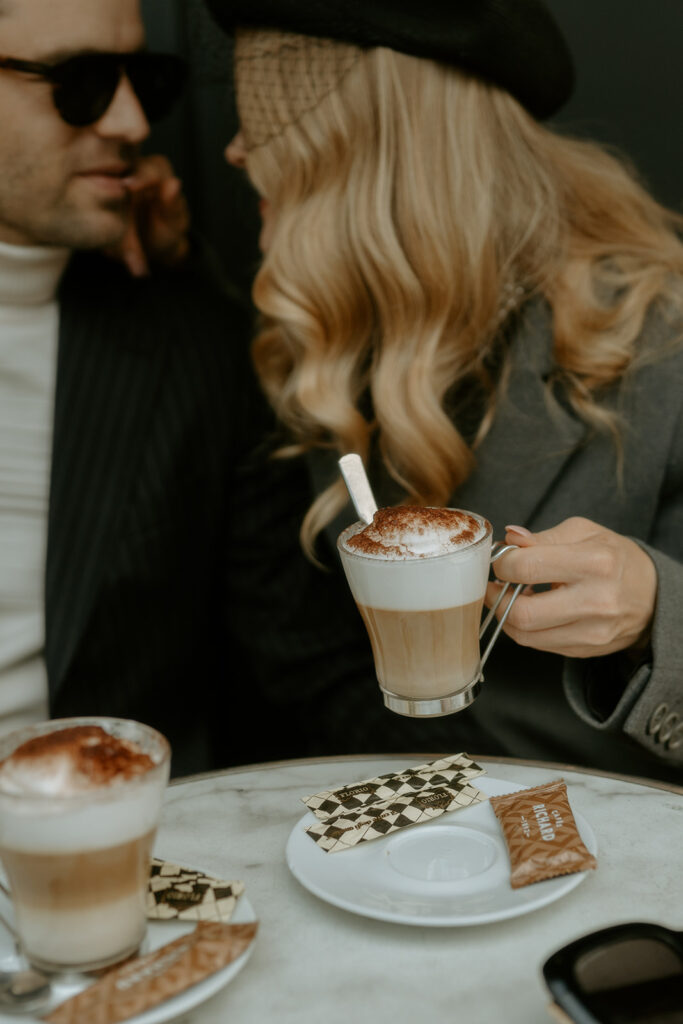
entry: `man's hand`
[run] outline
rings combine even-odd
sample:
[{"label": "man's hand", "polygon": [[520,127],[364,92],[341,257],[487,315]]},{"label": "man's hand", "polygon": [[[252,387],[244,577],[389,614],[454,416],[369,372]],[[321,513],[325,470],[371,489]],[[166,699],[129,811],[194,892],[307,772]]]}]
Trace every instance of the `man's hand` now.
[{"label": "man's hand", "polygon": [[[497,577],[502,581],[524,582],[527,586],[517,599],[504,626],[504,632],[521,645],[566,656],[582,658],[600,656],[622,650],[643,646],[648,642],[658,588],[656,570],[650,557],[633,541],[586,519],[575,517],[564,521],[552,529],[533,534],[521,527],[506,527],[506,543],[519,545],[519,549],[507,553],[493,565]],[[500,584],[492,581],[487,587],[486,604],[490,607],[499,592]],[[499,619],[510,600],[507,594],[497,612]],[[531,588],[541,584],[550,584],[550,589],[536,592]]]},{"label": "man's hand", "polygon": [[166,157],[158,154],[140,158],[134,174],[125,180],[131,195],[129,224],[124,236],[117,246],[106,250],[110,255],[121,260],[133,276],[142,277],[149,273],[150,264],[155,262],[168,266],[179,265],[187,255],[189,248],[188,234],[190,222],[189,211],[180,180],[174,174],[172,166]]}]

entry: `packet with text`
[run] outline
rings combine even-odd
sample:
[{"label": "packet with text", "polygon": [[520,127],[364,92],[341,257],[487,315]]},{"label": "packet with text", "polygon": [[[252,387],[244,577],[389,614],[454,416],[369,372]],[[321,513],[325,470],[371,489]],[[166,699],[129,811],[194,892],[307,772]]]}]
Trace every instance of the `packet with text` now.
[{"label": "packet with text", "polygon": [[238,899],[245,887],[242,881],[224,881],[208,876],[202,872],[154,858],[152,862],[147,894],[146,915],[149,920],[165,920],[178,919],[188,921],[211,920],[226,923],[232,916]]},{"label": "packet with text", "polygon": [[470,782],[464,779],[457,782],[452,782],[449,787],[427,788],[415,794],[370,804],[359,810],[344,812],[316,823],[305,829],[307,833],[326,853],[336,852],[375,839],[381,838],[403,828],[429,821],[447,812],[472,805],[488,798]]},{"label": "packet with text", "polygon": [[318,817],[324,820],[342,813],[361,810],[368,805],[395,799],[397,797],[416,794],[427,788],[449,787],[452,783],[472,779],[485,774],[485,770],[478,765],[466,753],[458,753],[397,772],[391,772],[332,790],[325,790],[302,799],[308,808]]},{"label": "packet with text", "polygon": [[150,953],[129,960],[107,971],[90,986],[62,1003],[43,1018],[50,1024],[117,1024],[162,1003],[230,964],[245,952],[253,940],[258,927],[256,922],[240,924],[224,924],[213,922],[200,922],[192,932]]},{"label": "packet with text", "polygon": [[511,884],[514,889],[549,878],[596,868],[598,863],[582,841],[570,806],[565,781],[559,780],[539,786],[489,799],[500,822],[508,849],[511,868]]}]

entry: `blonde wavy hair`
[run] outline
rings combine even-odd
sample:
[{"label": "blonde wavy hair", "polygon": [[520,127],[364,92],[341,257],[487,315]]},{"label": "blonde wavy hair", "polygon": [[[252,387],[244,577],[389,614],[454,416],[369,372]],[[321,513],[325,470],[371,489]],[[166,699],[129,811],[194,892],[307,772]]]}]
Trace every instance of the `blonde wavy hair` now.
[{"label": "blonde wavy hair", "polygon": [[[552,308],[558,378],[574,411],[596,429],[618,432],[615,416],[599,404],[600,394],[640,357],[636,343],[648,308],[660,296],[682,312],[683,247],[675,234],[683,220],[657,204],[620,161],[593,143],[562,137],[535,121],[510,94],[452,68],[382,48],[360,52],[339,83],[310,110],[283,112],[280,90],[280,131],[247,151],[247,171],[255,187],[271,206],[270,244],[254,284],[254,301],[265,318],[252,346],[255,365],[267,395],[293,440],[283,454],[321,447],[368,456],[373,441],[391,477],[404,488],[407,502],[443,506],[472,470],[477,446],[490,427],[506,369],[493,381],[486,366],[501,320],[501,296],[522,285],[526,295],[541,294]],[[446,410],[447,395],[464,379],[479,380],[486,396],[486,411],[473,444],[466,443]],[[311,554],[316,536],[348,500],[341,480],[315,499],[301,527],[303,547]]]}]

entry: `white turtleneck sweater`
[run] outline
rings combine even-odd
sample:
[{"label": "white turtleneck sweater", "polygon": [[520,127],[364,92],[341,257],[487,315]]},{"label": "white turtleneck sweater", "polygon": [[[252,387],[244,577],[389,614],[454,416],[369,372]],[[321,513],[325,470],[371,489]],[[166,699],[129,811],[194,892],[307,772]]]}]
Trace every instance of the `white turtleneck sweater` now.
[{"label": "white turtleneck sweater", "polygon": [[48,717],[47,680],[44,658],[44,585],[54,394],[59,312],[55,294],[70,253],[63,249],[7,245],[0,242],[0,734]]}]

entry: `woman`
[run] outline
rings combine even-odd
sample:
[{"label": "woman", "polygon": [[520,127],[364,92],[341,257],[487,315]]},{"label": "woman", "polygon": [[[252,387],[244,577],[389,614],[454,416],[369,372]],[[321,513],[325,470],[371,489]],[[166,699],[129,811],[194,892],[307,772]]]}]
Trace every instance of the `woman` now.
[{"label": "woman", "polygon": [[228,160],[245,169],[261,197],[263,259],[253,296],[264,317],[253,354],[264,388],[290,436],[289,454],[305,451],[317,493],[301,530],[305,548],[319,557],[352,515],[335,464],[341,452],[362,452],[380,504],[402,501],[470,508],[489,517],[497,534],[520,546],[496,564],[497,577],[530,584],[506,620],[509,638],[489,661],[483,693],[466,713],[436,722],[407,722],[368,710],[375,694],[330,696],[330,707],[354,707],[343,742],[350,748],[385,749],[411,742],[560,760],[671,778],[683,764],[683,646],[678,609],[683,599],[683,253],[674,216],[658,206],[619,162],[593,144],[561,137],[541,124],[568,96],[572,83],[571,60],[556,26],[539,0],[408,3],[382,0],[371,5],[208,0],[216,18],[235,35],[236,90],[241,132],[227,149]]}]

